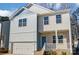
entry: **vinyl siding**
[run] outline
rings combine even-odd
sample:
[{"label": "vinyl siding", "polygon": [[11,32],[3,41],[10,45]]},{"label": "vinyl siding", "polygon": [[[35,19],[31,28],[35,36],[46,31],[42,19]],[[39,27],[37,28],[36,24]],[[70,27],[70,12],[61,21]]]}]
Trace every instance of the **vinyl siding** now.
[{"label": "vinyl siding", "polygon": [[39,28],[39,32],[48,31],[55,31],[56,29],[59,30],[69,30],[70,20],[70,18],[69,13],[64,13],[66,14],[61,14],[61,23],[59,24],[56,23],[56,15],[53,15],[49,16],[49,24],[48,25],[44,25],[43,22],[44,16],[39,16],[39,20],[38,18],[39,24],[38,23]]},{"label": "vinyl siding", "polygon": [[[27,14],[29,15],[25,14],[20,14],[20,15],[16,17],[11,21],[10,32],[10,42],[19,41],[36,41],[37,39],[37,15],[35,14]],[[27,26],[21,27],[18,26],[19,19],[21,19],[22,18],[27,18]]]}]

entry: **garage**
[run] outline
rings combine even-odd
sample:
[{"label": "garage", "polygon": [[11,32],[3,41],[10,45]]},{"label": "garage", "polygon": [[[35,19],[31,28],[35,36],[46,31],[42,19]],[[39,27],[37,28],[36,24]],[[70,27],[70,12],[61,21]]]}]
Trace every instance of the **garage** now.
[{"label": "garage", "polygon": [[24,55],[30,55],[34,54],[34,52],[35,48],[34,50],[35,44],[33,43],[13,43],[13,54]]}]

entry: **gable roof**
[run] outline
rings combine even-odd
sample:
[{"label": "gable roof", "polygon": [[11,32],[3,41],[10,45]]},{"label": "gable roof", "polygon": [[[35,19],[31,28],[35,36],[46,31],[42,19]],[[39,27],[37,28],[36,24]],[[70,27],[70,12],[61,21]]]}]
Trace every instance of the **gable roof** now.
[{"label": "gable roof", "polygon": [[62,14],[70,12],[70,10],[68,9],[59,10],[55,11],[52,10],[41,6],[36,4],[32,4],[34,5],[27,9],[33,12],[38,14],[39,15],[50,15],[50,14],[54,15],[58,14]]},{"label": "gable roof", "polygon": [[40,15],[53,14],[51,15],[55,14],[53,15],[57,14],[66,13],[70,11],[68,9],[56,11],[51,10],[42,6],[35,4],[29,3],[28,5],[24,6],[21,8],[20,8],[13,13],[14,14],[10,16],[10,20],[14,18],[25,10],[30,11],[28,12],[34,13]]},{"label": "gable roof", "polygon": [[9,18],[10,18],[10,20],[17,16],[18,15],[25,10],[27,10],[33,13],[35,13],[39,15],[46,14],[54,12],[54,11],[51,10],[44,7],[40,6],[36,4],[29,4],[26,6],[22,6],[24,7],[20,8],[13,13]]},{"label": "gable roof", "polygon": [[48,14],[55,12],[54,11],[44,7],[36,4],[31,4],[33,5],[29,8],[27,9],[39,15]]}]

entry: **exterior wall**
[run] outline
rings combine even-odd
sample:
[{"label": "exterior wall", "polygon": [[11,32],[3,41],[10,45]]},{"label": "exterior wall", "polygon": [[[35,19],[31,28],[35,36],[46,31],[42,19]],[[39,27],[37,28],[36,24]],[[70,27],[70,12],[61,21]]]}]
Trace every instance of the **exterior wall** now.
[{"label": "exterior wall", "polygon": [[[56,22],[56,13],[55,15],[53,14],[54,15],[49,15],[49,23],[50,24],[46,25],[43,24],[44,20],[43,22],[44,16],[39,16],[38,19],[39,24],[38,22],[39,29],[38,27],[38,32],[42,33],[45,32],[53,32],[51,31],[55,32],[56,37],[57,35],[57,32],[60,31],[64,31],[65,33],[65,30],[69,31],[67,33],[68,36],[65,38],[64,39],[68,38],[69,39],[66,43],[62,44],[60,44],[56,43],[57,49],[61,49],[61,48],[65,49],[69,49],[71,54],[72,52],[72,39],[71,26],[71,22],[69,13],[60,13],[61,15],[61,19],[62,17],[61,22],[62,23],[58,24]],[[48,16],[47,14],[46,16]],[[64,35],[66,34],[62,34]],[[56,39],[57,39],[58,38],[56,38]],[[64,42],[65,42],[65,41],[64,40]]]},{"label": "exterior wall", "polygon": [[[10,42],[21,41],[36,41],[37,36],[36,38],[37,34],[37,16],[35,14],[27,15],[22,15],[24,14],[17,16],[17,17],[12,20],[11,19],[10,32]],[[22,18],[27,18],[27,26],[21,27],[18,26],[19,19],[21,19]]]},{"label": "exterior wall", "polygon": [[[18,16],[16,16],[13,20],[11,20],[11,25],[10,25],[10,41],[9,41],[9,48],[11,50],[11,53],[13,50],[14,49],[14,46],[13,45],[15,45],[15,47],[17,47],[18,48],[18,46],[17,46],[18,44],[17,43],[21,43],[22,44],[24,42],[26,44],[28,43],[28,44],[31,44],[31,43],[29,43],[30,42],[34,43],[32,46],[29,46],[29,47],[33,47],[32,49],[36,50],[37,47],[35,45],[37,45],[36,41],[37,42],[37,15],[36,14],[29,13],[28,15],[27,13],[23,13],[18,15]],[[21,27],[18,26],[19,19],[22,19],[22,18],[27,18],[27,26]],[[26,47],[27,45],[25,46],[27,50],[28,47]],[[18,54],[18,52],[17,52],[18,50],[16,50],[17,53],[16,54]],[[27,52],[29,54],[28,51],[24,51]],[[14,43],[16,43],[16,45]],[[23,48],[23,47],[20,47]],[[13,48],[13,49],[12,49]],[[24,48],[25,49],[25,48]],[[30,49],[31,50],[31,49]],[[31,54],[32,54],[32,53]]]},{"label": "exterior wall", "polygon": [[64,13],[66,14],[61,14],[62,22],[63,23],[57,24],[56,21],[56,15],[53,15],[49,16],[49,24],[48,25],[44,25],[43,22],[44,16],[39,16],[38,20],[39,22],[39,26],[38,24],[39,28],[39,32],[48,31],[63,30],[68,30],[69,28],[70,22],[70,18],[69,13]]}]

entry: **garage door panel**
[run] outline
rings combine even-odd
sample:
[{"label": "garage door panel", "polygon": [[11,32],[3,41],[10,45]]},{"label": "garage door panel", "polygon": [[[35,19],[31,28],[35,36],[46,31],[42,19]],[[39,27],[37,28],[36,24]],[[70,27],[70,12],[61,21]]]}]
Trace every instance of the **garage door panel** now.
[{"label": "garage door panel", "polygon": [[14,43],[13,46],[13,54],[25,54],[29,55],[34,54],[34,43]]}]

